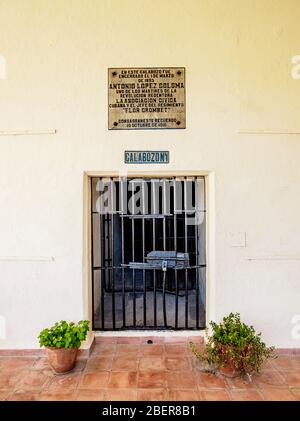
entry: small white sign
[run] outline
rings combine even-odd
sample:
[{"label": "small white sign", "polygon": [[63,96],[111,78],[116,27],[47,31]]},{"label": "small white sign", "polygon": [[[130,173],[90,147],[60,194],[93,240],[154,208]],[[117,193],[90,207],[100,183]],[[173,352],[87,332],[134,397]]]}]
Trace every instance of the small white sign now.
[{"label": "small white sign", "polygon": [[229,232],[227,236],[228,243],[230,247],[246,247],[246,233],[244,232]]}]

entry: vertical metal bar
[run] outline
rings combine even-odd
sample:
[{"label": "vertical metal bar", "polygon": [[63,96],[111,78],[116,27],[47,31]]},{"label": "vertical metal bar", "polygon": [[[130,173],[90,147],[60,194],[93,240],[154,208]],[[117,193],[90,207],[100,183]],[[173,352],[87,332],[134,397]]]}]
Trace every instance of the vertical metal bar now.
[{"label": "vertical metal bar", "polygon": [[124,185],[125,183],[123,179],[121,179],[121,205],[122,209],[121,222],[121,245],[122,251],[121,249],[122,270],[122,303],[123,323],[123,327],[127,326],[126,325],[126,321],[125,302],[125,271],[124,266],[123,266],[125,262],[124,247],[124,195]]},{"label": "vertical metal bar", "polygon": [[194,181],[195,197],[195,249],[195,263],[196,267],[195,271],[196,271],[195,275],[196,289],[196,328],[199,329],[199,279],[198,274],[199,268],[197,267],[199,263],[198,250],[198,231],[199,211],[200,211],[199,206],[199,192],[200,194],[198,187],[198,178]]},{"label": "vertical metal bar", "polygon": [[[189,252],[188,251],[188,243],[187,234],[188,236],[187,229],[187,180],[185,177],[184,182],[184,228],[185,236],[184,234],[185,253]],[[185,327],[187,330],[188,326],[188,302],[189,304],[188,297],[188,269],[185,269]]]},{"label": "vertical metal bar", "polygon": [[111,208],[110,210],[111,214],[111,273],[112,281],[111,279],[112,297],[112,311],[113,329],[117,328],[116,327],[115,302],[115,281],[114,260],[114,215],[115,207],[114,198],[115,200],[114,182],[111,178],[110,180],[110,184]]},{"label": "vertical metal bar", "polygon": [[[163,183],[163,196],[162,194],[163,200],[163,208],[162,210],[164,214],[163,219],[163,250],[166,251],[166,205],[167,207],[166,200],[166,181],[164,178]],[[163,310],[164,326],[167,327],[166,303],[166,296],[165,292],[166,286],[166,279],[167,275],[166,270],[163,274]]]},{"label": "vertical metal bar", "polygon": [[105,215],[101,213],[100,217],[102,229],[102,249],[101,253],[102,259],[102,266],[105,270],[101,269],[100,277],[100,281],[101,285],[100,284],[101,298],[101,324],[103,330],[104,328],[104,287],[103,278],[104,280],[106,276],[105,263],[105,256],[106,250],[105,252],[106,247],[105,246],[105,237],[106,233],[105,228]]},{"label": "vertical metal bar", "polygon": [[[135,269],[132,269],[132,280],[133,300],[133,325],[135,328],[136,324],[136,286]],[[132,208],[133,216],[131,219],[132,223],[132,260],[134,263],[135,259],[135,220],[134,216],[135,214],[134,201],[132,197],[133,210]],[[135,192],[134,189],[134,183],[132,179],[132,194],[133,196]]]},{"label": "vertical metal bar", "polygon": [[[146,327],[147,319],[146,309],[147,305],[146,280],[146,276],[145,269],[143,269],[143,323]],[[142,218],[142,246],[143,260],[143,264],[145,261],[145,218]],[[145,204],[146,206],[145,199],[146,201],[145,194],[145,185],[146,181],[145,181],[143,182],[142,183],[142,205],[143,215],[145,215],[146,211]]]},{"label": "vertical metal bar", "polygon": [[[157,327],[157,311],[156,282],[156,271],[157,270],[153,269],[153,293],[154,313],[154,326]],[[151,180],[152,193],[151,197],[153,204],[153,212],[155,215],[156,211],[156,207],[155,186],[155,181]],[[153,250],[157,249],[156,248],[156,220],[154,217],[152,221],[153,223],[152,229],[153,239]]]},{"label": "vertical metal bar", "polygon": [[[110,257],[111,259],[110,242],[110,217],[109,212],[108,210],[105,214],[106,220],[107,236],[106,234],[107,253],[106,265],[108,268],[111,264]],[[111,287],[111,273],[109,269],[109,267],[106,271],[108,283],[107,283],[105,278],[105,289],[108,291],[110,291]]]},{"label": "vertical metal bar", "polygon": [[[174,177],[174,186],[173,190],[174,200],[174,211],[173,209],[174,215],[174,249],[177,254],[177,204],[176,199],[177,201],[176,190],[176,185],[177,181]],[[178,274],[176,268],[175,271],[175,329],[178,329]]]},{"label": "vertical metal bar", "polygon": [[166,248],[166,215],[165,217],[166,211],[166,181],[164,178],[163,183],[163,196],[162,194],[163,200],[163,205],[162,212],[164,213],[163,220],[163,249],[165,252]]},{"label": "vertical metal bar", "polygon": [[94,238],[93,221],[94,216],[93,211],[93,178],[91,178],[90,183],[91,181],[90,188],[91,200],[90,204],[91,208],[91,259],[92,279],[92,329],[95,329],[95,322],[94,295],[94,241],[93,236]]}]

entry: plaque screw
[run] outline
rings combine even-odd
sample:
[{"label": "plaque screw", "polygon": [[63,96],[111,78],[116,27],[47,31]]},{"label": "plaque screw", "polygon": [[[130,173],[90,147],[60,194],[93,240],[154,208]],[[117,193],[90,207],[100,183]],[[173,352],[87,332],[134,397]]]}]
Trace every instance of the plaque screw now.
[{"label": "plaque screw", "polygon": [[179,126],[181,123],[180,121],[177,121],[176,124],[177,125]]},{"label": "plaque screw", "polygon": [[116,127],[118,124],[118,122],[114,122],[113,125]]},{"label": "plaque screw", "polygon": [[179,76],[183,73],[180,71],[181,70],[177,71],[177,75],[179,75]]},{"label": "plaque screw", "polygon": [[112,73],[112,76],[116,76],[117,74],[116,70],[115,72],[114,70]]}]

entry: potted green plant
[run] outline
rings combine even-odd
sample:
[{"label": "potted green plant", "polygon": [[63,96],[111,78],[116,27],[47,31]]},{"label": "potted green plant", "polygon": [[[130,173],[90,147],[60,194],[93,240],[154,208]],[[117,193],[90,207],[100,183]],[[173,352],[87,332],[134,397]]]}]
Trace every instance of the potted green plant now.
[{"label": "potted green plant", "polygon": [[262,365],[267,359],[275,357],[274,352],[274,347],[267,347],[265,343],[261,340],[261,333],[257,333],[253,327],[246,324],[241,321],[239,313],[231,313],[223,318],[222,322],[218,324],[212,321],[210,325],[212,329],[212,334],[207,336],[207,341],[203,350],[199,352],[194,343],[190,342],[190,347],[192,351],[201,361],[206,363],[211,369],[211,371],[219,371],[225,375],[231,376],[238,375],[247,375],[251,380],[251,374],[255,372],[259,372]]},{"label": "potted green plant", "polygon": [[40,346],[45,346],[49,365],[57,373],[65,373],[72,370],[75,366],[79,347],[80,347],[82,342],[86,339],[89,328],[89,321],[83,319],[76,324],[72,322],[68,323],[65,321],[56,322],[52,327],[44,329],[41,331],[38,337]]}]

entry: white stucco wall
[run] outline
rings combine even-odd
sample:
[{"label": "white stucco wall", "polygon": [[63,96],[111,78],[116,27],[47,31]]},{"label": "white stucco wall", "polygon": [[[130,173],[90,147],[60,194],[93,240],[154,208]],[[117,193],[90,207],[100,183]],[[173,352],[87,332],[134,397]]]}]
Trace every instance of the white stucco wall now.
[{"label": "white stucco wall", "polygon": [[[83,171],[118,171],[122,166],[124,149],[157,149],[170,150],[172,162],[163,169],[170,171],[210,171],[214,176],[215,205],[210,216],[215,226],[208,241],[215,246],[213,274],[214,292],[210,297],[210,315],[216,320],[229,311],[240,311],[244,319],[262,331],[268,343],[281,347],[300,347],[300,339],[292,336],[292,317],[300,313],[300,165],[300,135],[278,134],[238,134],[238,130],[267,130],[300,131],[300,80],[292,77],[292,57],[300,53],[300,4],[298,0],[186,0],[144,0],[137,2],[126,0],[0,0],[0,55],[5,63],[5,77],[0,77],[0,131],[25,130],[58,130],[56,135],[0,136],[0,311],[1,323],[0,348],[31,348],[38,347],[36,337],[41,328],[63,318],[76,320],[86,316],[83,295],[82,257],[83,251]],[[186,67],[187,130],[107,131],[107,67],[182,66]],[[246,247],[231,247],[239,238],[239,233],[246,233]],[[147,166],[144,170],[160,171],[163,167]]]}]

